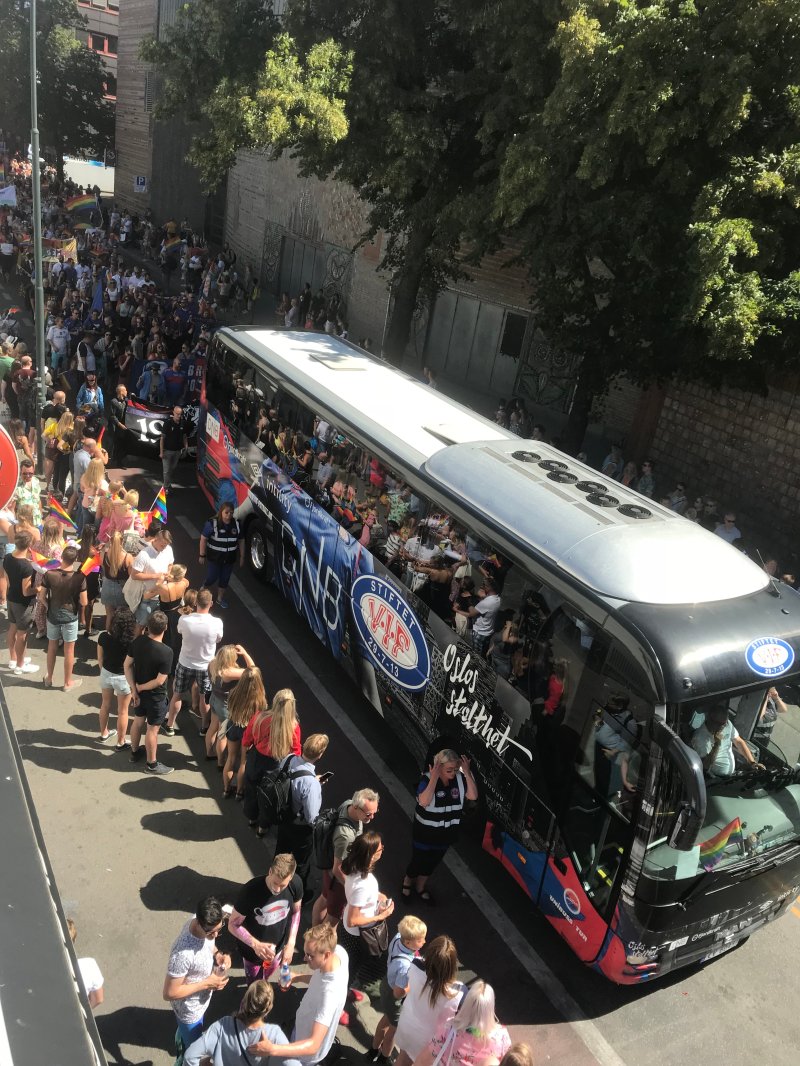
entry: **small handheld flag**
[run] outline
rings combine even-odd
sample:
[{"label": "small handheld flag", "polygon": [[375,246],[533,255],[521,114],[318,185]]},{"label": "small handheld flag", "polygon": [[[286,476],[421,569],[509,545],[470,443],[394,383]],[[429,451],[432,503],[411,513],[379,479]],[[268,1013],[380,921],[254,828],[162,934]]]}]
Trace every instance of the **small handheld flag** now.
[{"label": "small handheld flag", "polygon": [[97,442],[98,446],[102,446],[103,439],[107,428],[103,426],[100,431],[97,438]]},{"label": "small handheld flag", "polygon": [[96,552],[89,556],[82,564],[80,568],[81,573],[87,576],[92,573],[100,570],[101,560],[101,556],[99,552]]},{"label": "small handheld flag", "polygon": [[52,515],[60,522],[74,531],[77,532],[77,527],[69,515],[60,503],[51,495],[48,500],[47,511],[48,515]]},{"label": "small handheld flag", "polygon": [[93,209],[97,208],[97,201],[95,195],[87,193],[69,198],[65,202],[65,206],[68,211],[77,211]]},{"label": "small handheld flag", "polygon": [[177,251],[183,242],[178,235],[165,239],[163,246],[164,252],[168,252]]},{"label": "small handheld flag", "polygon": [[167,511],[167,504],[166,491],[163,485],[157,495],[151,510],[151,518],[158,518],[166,526],[168,518]]},{"label": "small handheld flag", "polygon": [[60,565],[60,560],[54,558],[51,559],[35,551],[31,551],[31,560],[33,564],[43,570],[56,570]]},{"label": "small handheld flag", "polygon": [[700,844],[700,863],[707,872],[712,870],[722,858],[725,848],[732,844],[738,844],[739,848],[743,850],[743,838],[741,820],[737,817],[711,838]]}]

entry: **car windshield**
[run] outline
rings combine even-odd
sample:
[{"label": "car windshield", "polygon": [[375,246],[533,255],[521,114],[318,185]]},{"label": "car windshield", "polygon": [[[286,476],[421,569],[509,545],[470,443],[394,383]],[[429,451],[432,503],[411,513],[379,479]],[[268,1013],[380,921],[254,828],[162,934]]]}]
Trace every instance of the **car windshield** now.
[{"label": "car windshield", "polygon": [[665,776],[658,803],[657,830],[647,850],[646,868],[649,875],[661,879],[681,879],[726,870],[800,837],[800,685],[782,684],[744,691],[725,697],[687,703],[676,709],[677,727],[681,738],[697,752],[703,762],[708,801],[705,819],[695,847],[690,852],[679,852],[669,846],[665,835],[681,795],[680,783],[670,764],[664,763]]}]

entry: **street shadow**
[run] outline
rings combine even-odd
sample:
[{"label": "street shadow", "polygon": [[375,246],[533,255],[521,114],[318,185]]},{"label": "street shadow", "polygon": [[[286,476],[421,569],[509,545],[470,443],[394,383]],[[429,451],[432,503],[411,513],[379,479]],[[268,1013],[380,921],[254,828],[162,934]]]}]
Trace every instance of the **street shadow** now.
[{"label": "street shadow", "polygon": [[205,874],[185,866],[176,866],[156,873],[140,889],[140,898],[145,907],[152,911],[175,911],[193,913],[199,900],[211,895],[216,896],[222,903],[232,903],[241,891],[241,884],[217,876]]},{"label": "street shadow", "polygon": [[197,798],[208,798],[208,789],[178,781],[171,778],[162,782],[158,790],[154,790],[149,783],[149,778],[143,778],[130,781],[121,785],[119,791],[124,794],[134,798],[151,802],[164,802],[168,800],[183,800],[187,801]]},{"label": "street shadow", "polygon": [[[97,733],[98,725],[98,721],[97,708],[91,713],[79,714],[74,714],[67,718],[67,724],[74,728],[74,729],[83,733]],[[82,698],[79,702],[83,702],[90,706],[88,702],[93,696],[87,693],[87,697]],[[96,701],[99,709],[100,699],[99,694]],[[116,720],[112,717],[112,723]]]},{"label": "street shadow", "polygon": [[[159,1009],[136,1006],[128,1006],[107,1014],[99,1014],[94,1017],[107,1059],[111,1066],[153,1066],[152,1048],[166,1048],[172,1058],[176,1025],[174,1014],[171,1009]],[[143,1049],[143,1057],[136,1055],[129,1057],[122,1052],[122,1045]]]},{"label": "street shadow", "polygon": [[140,821],[143,829],[177,841],[213,842],[230,835],[226,825],[226,821],[221,814],[199,814],[187,808],[144,815]]}]

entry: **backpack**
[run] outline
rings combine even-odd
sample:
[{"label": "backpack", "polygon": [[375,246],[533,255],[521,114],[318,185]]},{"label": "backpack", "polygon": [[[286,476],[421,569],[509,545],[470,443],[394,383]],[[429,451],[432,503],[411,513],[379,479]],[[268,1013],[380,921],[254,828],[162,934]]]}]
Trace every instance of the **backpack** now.
[{"label": "backpack", "polygon": [[265,771],[260,780],[257,787],[259,814],[259,823],[263,826],[282,824],[292,819],[291,802],[291,784],[295,779],[306,776],[314,777],[313,771],[307,770],[289,771],[288,766],[296,756],[290,753],[276,769]]},{"label": "backpack", "polygon": [[340,822],[338,808],[328,808],[320,812],[312,827],[313,851],[314,863],[319,870],[332,870],[334,863],[334,851],[333,840],[335,831]]}]

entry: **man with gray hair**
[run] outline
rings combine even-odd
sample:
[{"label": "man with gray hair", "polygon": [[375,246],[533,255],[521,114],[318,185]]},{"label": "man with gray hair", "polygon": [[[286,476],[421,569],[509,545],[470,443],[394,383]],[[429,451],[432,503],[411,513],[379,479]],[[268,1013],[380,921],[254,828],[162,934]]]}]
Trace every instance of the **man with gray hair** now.
[{"label": "man with gray hair", "polygon": [[326,920],[335,928],[343,914],[346,901],[344,886],[345,878],[341,865],[351,844],[364,830],[364,824],[372,821],[379,811],[379,793],[369,788],[364,788],[355,792],[352,798],[340,805],[333,834],[333,867],[329,870],[323,870],[323,885],[321,894],[314,904],[311,920],[315,926]]}]

